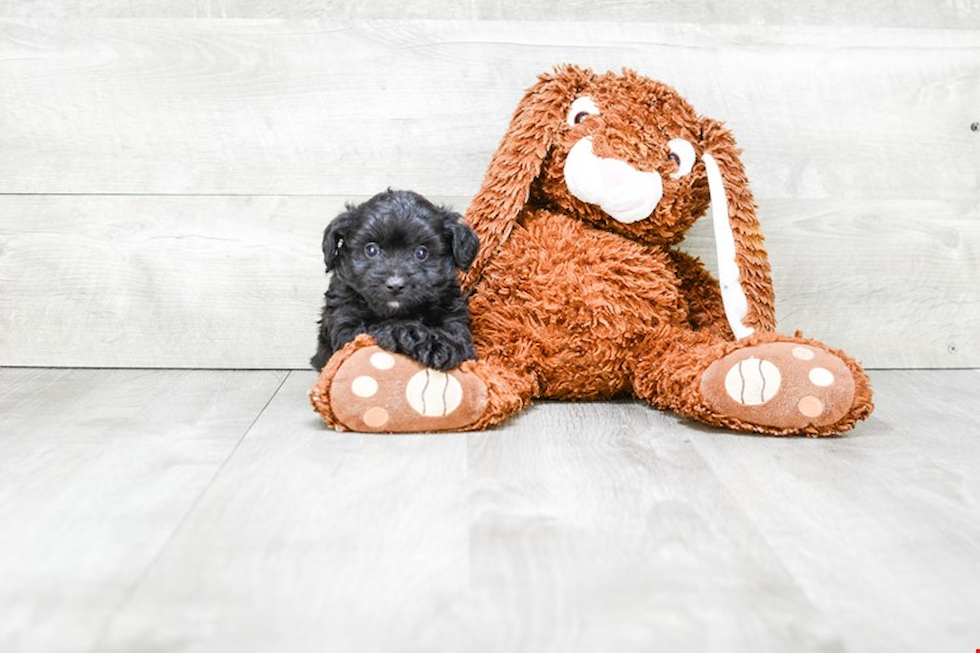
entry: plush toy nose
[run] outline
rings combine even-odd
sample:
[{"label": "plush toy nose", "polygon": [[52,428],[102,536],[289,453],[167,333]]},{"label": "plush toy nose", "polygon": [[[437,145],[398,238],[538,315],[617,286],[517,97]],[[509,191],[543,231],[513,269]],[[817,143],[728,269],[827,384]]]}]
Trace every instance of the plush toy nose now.
[{"label": "plush toy nose", "polygon": [[604,212],[620,222],[628,224],[642,220],[650,216],[662,198],[663,186],[659,173],[645,172],[635,169],[627,162],[619,159],[598,157],[592,150],[592,137],[584,137],[570,149],[564,168],[564,175],[566,186],[572,195],[582,201],[600,206]]},{"label": "plush toy nose", "polygon": [[387,289],[393,294],[398,294],[404,289],[405,283],[404,277],[397,275],[393,275],[388,277],[385,283]]}]

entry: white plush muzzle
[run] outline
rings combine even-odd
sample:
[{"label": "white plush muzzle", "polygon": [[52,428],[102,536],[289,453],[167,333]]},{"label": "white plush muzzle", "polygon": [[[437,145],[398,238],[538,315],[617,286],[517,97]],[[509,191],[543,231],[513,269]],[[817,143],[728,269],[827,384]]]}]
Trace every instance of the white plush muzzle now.
[{"label": "white plush muzzle", "polygon": [[[663,196],[663,183],[659,174],[639,171],[623,160],[597,157],[592,150],[592,137],[584,137],[572,147],[565,162],[564,175],[566,185],[571,195],[584,202],[596,205],[617,221],[628,224],[649,218]],[[746,295],[741,284],[741,274],[736,262],[735,247],[723,179],[716,161],[706,152],[702,157],[708,179],[715,239],[718,256],[718,273],[725,312],[734,335],[740,339],[752,334],[754,329],[743,324],[748,311]],[[687,141],[676,139],[670,143],[672,152],[679,153],[681,166],[675,178],[691,171],[694,160],[694,150]]]},{"label": "white plush muzzle", "polygon": [[650,216],[663,196],[663,186],[660,174],[639,171],[622,160],[596,157],[592,149],[592,138],[586,137],[578,141],[569,152],[564,168],[565,183],[570,193],[581,201],[599,206],[607,214],[622,223],[634,223]]}]

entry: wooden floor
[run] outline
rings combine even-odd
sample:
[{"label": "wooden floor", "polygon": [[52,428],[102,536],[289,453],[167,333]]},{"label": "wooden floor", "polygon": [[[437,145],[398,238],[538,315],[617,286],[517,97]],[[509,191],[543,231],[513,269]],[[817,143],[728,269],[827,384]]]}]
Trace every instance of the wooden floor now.
[{"label": "wooden floor", "polygon": [[980,371],[875,371],[877,413],[847,437],[818,440],[737,436],[708,429],[635,403],[539,404],[504,428],[489,433],[416,436],[369,436],[328,432],[305,402],[311,372],[244,371],[59,370],[0,368],[0,652],[109,652],[519,652],[974,651],[980,644]]}]

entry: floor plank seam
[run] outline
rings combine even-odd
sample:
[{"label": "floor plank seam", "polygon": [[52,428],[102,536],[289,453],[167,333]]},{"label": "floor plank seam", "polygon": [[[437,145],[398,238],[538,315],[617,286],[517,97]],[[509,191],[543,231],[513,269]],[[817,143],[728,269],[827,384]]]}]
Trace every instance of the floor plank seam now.
[{"label": "floor plank seam", "polygon": [[279,383],[253,419],[249,424],[230,451],[168,536],[128,589],[105,621],[90,649],[90,653],[97,653],[103,645],[117,617],[143,584],[150,572],[158,563],[191,516],[211,489],[216,481],[254,427],[290,377],[293,373],[287,370]]},{"label": "floor plank seam", "polygon": [[[776,548],[763,527],[753,516],[741,497],[736,493],[731,484],[716,468],[715,464],[701,451],[701,445],[693,442],[693,449],[713,476],[726,496],[731,500],[732,504],[739,512],[745,524],[750,525],[756,535],[770,553],[770,560],[784,573],[787,580],[791,585],[808,604],[812,614],[825,618],[825,613],[809,590],[792,571],[785,558]],[[834,641],[845,651],[849,650],[845,645],[842,637],[837,634]],[[739,435],[725,434],[721,437],[746,437]]]}]

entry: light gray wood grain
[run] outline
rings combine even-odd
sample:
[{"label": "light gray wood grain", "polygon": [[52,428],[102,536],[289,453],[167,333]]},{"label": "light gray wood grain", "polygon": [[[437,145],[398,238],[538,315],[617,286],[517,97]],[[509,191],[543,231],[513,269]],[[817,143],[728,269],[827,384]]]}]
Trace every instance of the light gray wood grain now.
[{"label": "light gray wood grain", "polygon": [[[544,404],[501,430],[485,434],[384,437],[327,433],[311,418],[303,394],[313,374],[294,372],[213,486],[116,618],[97,650],[241,651],[278,650],[385,651],[648,651],[652,641],[674,650],[820,650],[834,641],[831,618],[819,614],[747,522],[672,419],[635,404]],[[751,601],[755,610],[737,619],[732,611]]]},{"label": "light gray wood grain", "polygon": [[[690,430],[675,418],[638,403],[544,403],[501,432],[477,434],[470,439],[469,471],[471,530],[469,590],[436,627],[434,636],[419,647],[423,650],[544,651],[737,651],[828,650],[838,643],[827,615],[819,614],[752,527],[694,449]],[[737,607],[748,603],[754,610],[742,612]]]},{"label": "light gray wood grain", "polygon": [[[96,651],[166,650],[171,651],[347,651],[408,650],[419,634],[440,621],[468,581],[467,435],[381,437],[327,432],[304,394],[315,378],[312,372],[293,373],[222,473],[171,542],[167,552],[115,618]],[[150,619],[142,607],[150,607],[157,617]]]},{"label": "light gray wood grain", "polygon": [[[0,365],[258,368],[304,368],[315,348],[316,324],[326,283],[320,249],[322,229],[349,197],[240,197],[0,196]],[[871,367],[967,367],[980,365],[980,286],[975,282],[980,265],[980,217],[978,204],[943,201],[819,201],[761,200],[760,212],[773,265],[780,330],[790,333],[798,329],[850,352]],[[684,247],[713,266],[714,246],[708,221],[696,223]],[[462,211],[468,202],[466,197],[434,197]]]},{"label": "light gray wood grain", "polygon": [[108,618],[120,606],[212,480],[285,377],[283,372],[215,372],[0,369],[0,649],[6,653],[91,650]]},{"label": "light gray wood grain", "polygon": [[[777,326],[782,333],[798,331],[846,350],[869,368],[980,367],[980,332],[973,327],[980,317],[980,195],[972,202],[884,200],[873,201],[761,200],[759,212],[765,234],[776,294]],[[714,243],[709,220],[701,220],[691,231],[684,248],[700,256],[712,270],[716,270]]]},{"label": "light gray wood grain", "polygon": [[409,20],[344,23],[326,21],[142,19],[122,20],[7,20],[0,22],[3,147],[0,151],[0,193],[370,194],[387,185],[415,187],[433,194],[472,195],[478,188],[487,163],[522,92],[539,73],[567,60],[603,70],[628,66],[677,86],[702,113],[727,121],[743,146],[750,176],[760,197],[973,199],[977,190],[977,134],[970,131],[980,100],[980,38],[975,31],[667,24]]},{"label": "light gray wood grain", "polygon": [[389,0],[334,1],[298,0],[133,0],[123,3],[100,0],[2,0],[0,4],[0,17],[46,17],[69,18],[111,17],[198,18],[371,18],[390,19],[403,18],[443,19],[606,21],[688,22],[854,26],[859,25],[920,28],[976,29],[980,26],[980,5],[974,0],[910,0],[894,1],[878,0],[856,3],[833,0],[814,1],[798,0],[744,0],[735,2],[678,0],[575,0],[558,3],[538,3],[519,0],[428,0],[408,3]]},{"label": "light gray wood grain", "polygon": [[753,438],[697,438],[694,445],[787,569],[819,612],[831,613],[848,651],[975,650],[980,622],[980,526],[980,482],[975,471],[980,460],[980,426],[975,409],[980,392],[980,371],[874,373],[877,407],[873,420],[850,436],[828,441],[766,440],[763,447]]},{"label": "light gray wood grain", "polygon": [[0,202],[0,278],[4,286],[0,298],[0,365],[246,368],[306,367],[316,348],[317,325],[326,283],[321,250],[322,230],[347,198],[225,197],[6,197]]},{"label": "light gray wood grain", "polygon": [[[980,371],[898,371],[873,373],[878,410],[847,437],[816,440],[739,436],[698,425],[632,402],[541,403],[494,431],[469,435],[368,436],[327,431],[305,401],[312,372],[292,372],[263,412],[271,373],[0,370],[0,491],[3,651],[348,651],[588,652],[665,650],[687,652],[970,650],[977,632],[980,537],[980,487],[973,472],[980,457],[980,432],[972,406],[980,391]],[[230,434],[259,411],[261,415],[229,457]],[[152,406],[123,395],[146,395],[161,387]],[[162,544],[152,536],[163,529],[171,533]],[[125,547],[143,541],[142,556]],[[254,381],[253,392],[229,393]]]},{"label": "light gray wood grain", "polygon": [[[476,189],[517,98],[537,73],[564,59],[604,69],[628,65],[677,85],[704,113],[728,120],[740,141],[769,237],[783,330],[799,329],[844,348],[871,366],[977,366],[977,213],[980,197],[980,138],[970,130],[980,98],[980,40],[970,31],[723,25],[400,20],[347,23],[327,20],[49,19],[0,21],[0,77],[5,99],[0,105],[0,192],[31,194],[0,197],[0,364],[110,366],[301,367],[310,355],[323,282],[318,262],[319,231],[344,200],[392,185],[455,198],[459,210]],[[690,238],[694,252],[712,257],[704,224]],[[98,9],[98,5],[34,4],[42,15],[49,9]],[[153,195],[229,193],[244,197],[168,197]],[[970,17],[971,6],[934,5]],[[153,11],[153,3],[136,3],[132,11]],[[301,2],[282,9],[306,12]]]}]

